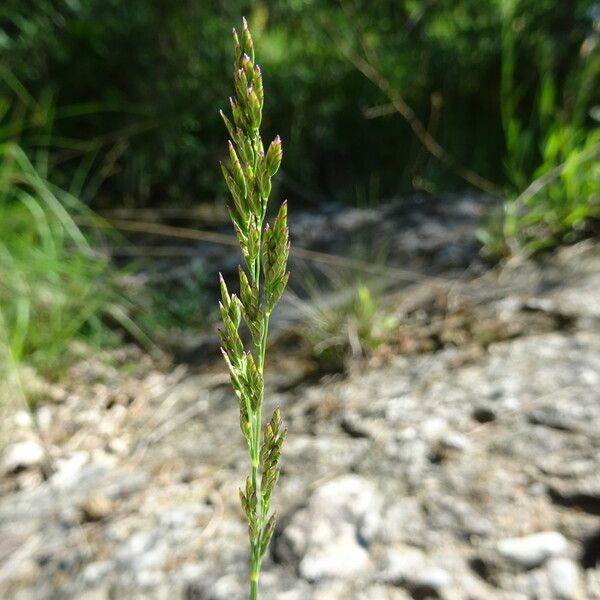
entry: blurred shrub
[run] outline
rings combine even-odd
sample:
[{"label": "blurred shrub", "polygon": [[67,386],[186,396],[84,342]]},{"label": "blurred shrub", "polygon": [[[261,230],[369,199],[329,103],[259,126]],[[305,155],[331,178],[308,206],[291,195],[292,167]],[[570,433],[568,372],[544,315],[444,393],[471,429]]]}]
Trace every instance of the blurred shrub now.
[{"label": "blurred shrub", "polygon": [[[600,4],[595,14],[590,12],[589,35],[582,41],[573,37],[569,22],[558,22],[565,34],[560,37],[541,36],[536,23],[556,4],[548,1],[538,3],[533,10],[524,0],[507,0],[503,5],[502,48],[502,116],[506,142],[506,167],[510,187],[502,211],[480,234],[488,253],[497,256],[505,256],[522,252],[529,254],[563,243],[576,241],[586,230],[591,220],[600,217],[600,128],[593,116],[594,105],[600,101]],[[579,43],[577,61],[570,62],[564,57],[569,55],[569,44]],[[519,75],[522,70],[528,74],[527,79]],[[566,18],[567,14],[558,14],[556,18]],[[524,65],[519,57],[527,57]]]},{"label": "blurred shrub", "polygon": [[202,331],[215,321],[216,313],[213,298],[208,292],[209,279],[205,264],[201,261],[196,262],[192,261],[185,270],[185,276],[179,273],[171,267],[167,273],[158,273],[147,277],[144,297],[139,300],[140,310],[136,312],[136,321],[147,331],[152,332],[153,339],[159,339],[172,334],[176,334],[182,330],[191,331]]},{"label": "blurred shrub", "polygon": [[[268,136],[270,120],[284,125],[281,132],[289,152],[283,185],[292,196],[314,200],[323,196],[352,201],[376,190],[384,196],[405,191],[424,181],[427,189],[465,185],[423,151],[405,122],[385,109],[377,119],[369,109],[387,104],[387,99],[345,59],[339,49],[345,44],[360,49],[362,38],[377,56],[383,73],[456,161],[497,182],[507,181],[502,162],[507,131],[510,163],[524,167],[525,180],[537,167],[534,154],[539,151],[540,130],[532,130],[522,161],[512,138],[526,138],[528,129],[504,130],[500,104],[503,0],[402,0],[345,0],[337,4],[319,0],[228,1],[94,0],[5,0],[0,11],[0,59],[38,95],[50,85],[59,101],[54,133],[68,140],[78,136],[96,140],[96,165],[104,178],[105,203],[126,197],[130,203],[196,200],[222,191],[215,164],[223,151],[221,124],[216,114],[225,93],[223,75],[232,67],[226,34],[241,13],[247,15],[263,51],[264,66],[273,74],[268,84],[274,107],[265,124]],[[536,75],[531,68],[533,57],[546,47],[558,74],[555,82],[557,98],[578,83],[564,78],[578,60],[579,48],[589,32],[591,0],[567,2],[522,0],[513,24],[519,31],[522,18],[528,23],[514,48],[512,77],[518,90],[509,113],[530,114],[535,104]],[[72,151],[59,153],[63,172],[68,172]],[[79,113],[66,108],[76,103]]]},{"label": "blurred shrub", "polygon": [[[40,99],[46,94],[56,108],[49,129],[40,129],[20,139],[26,153],[44,139],[52,138],[53,181],[65,188],[84,180],[75,194],[99,204],[187,203],[223,193],[216,163],[223,153],[222,126],[216,113],[228,91],[223,86],[232,63],[226,33],[241,13],[248,15],[270,77],[267,91],[273,102],[264,129],[270,137],[269,122],[277,122],[289,154],[281,181],[286,195],[310,201],[332,198],[348,202],[401,193],[417,187],[432,191],[464,186],[452,167],[461,164],[500,186],[509,196],[498,218],[481,233],[488,253],[504,256],[526,246],[528,252],[573,239],[597,213],[596,163],[586,158],[597,137],[589,109],[600,102],[598,25],[600,9],[596,0],[436,0],[339,0],[206,1],[122,0],[5,0],[0,8],[0,61]],[[372,59],[391,88],[398,91],[430,133],[452,156],[452,165],[434,160],[416,139],[407,123],[390,108],[389,100],[346,59],[344,47]],[[536,194],[515,200],[534,181],[561,166],[566,167]],[[91,177],[78,177],[83,155]]]},{"label": "blurred shrub", "polygon": [[528,256],[564,243],[573,243],[590,233],[600,217],[600,128],[590,132],[574,131],[570,125],[553,129],[544,147],[546,160],[535,172],[533,182],[518,196],[510,196],[505,202],[500,213],[492,218],[485,229],[479,233],[488,254],[496,257],[516,255]]},{"label": "blurred shrub", "polygon": [[313,278],[305,275],[304,284],[309,298],[305,299],[297,295],[288,294],[295,307],[300,320],[298,333],[308,349],[323,370],[337,371],[343,369],[347,360],[368,356],[385,341],[387,334],[397,326],[397,322],[385,309],[376,283],[366,281],[358,274],[342,272],[332,273],[328,276],[328,284],[333,287],[325,292]]},{"label": "blurred shrub", "polygon": [[127,304],[121,294],[119,276],[109,264],[108,256],[92,246],[90,238],[83,233],[76,222],[77,218],[94,219],[94,214],[72,195],[49,182],[45,175],[48,159],[47,153],[42,146],[30,154],[36,158],[35,164],[19,143],[21,135],[47,121],[46,117],[52,113],[51,103],[44,101],[35,104],[22,88],[16,87],[23,97],[19,99],[9,94],[0,95],[0,256],[0,352],[2,359],[0,370],[3,381],[18,381],[19,363],[29,363],[44,375],[55,376],[65,360],[68,347],[73,338],[83,335],[89,343],[105,344],[117,338],[107,321],[117,322],[136,334],[140,333],[128,317]]},{"label": "blurred shrub", "polygon": [[[215,146],[206,143],[207,133],[219,128],[216,98],[222,97],[222,74],[230,69],[229,53],[225,52],[223,40],[232,20],[203,2],[174,2],[135,0],[92,0],[84,2],[65,0],[38,0],[34,2],[7,0],[2,7],[3,62],[35,94],[49,85],[55,91],[59,109],[55,125],[57,137],[94,139],[103,142],[95,166],[110,185],[107,189],[117,194],[146,199],[149,194],[174,196],[188,190],[194,194],[214,187],[212,162]],[[68,156],[64,156],[64,167],[69,167]],[[61,110],[74,105],[78,108]]]}]

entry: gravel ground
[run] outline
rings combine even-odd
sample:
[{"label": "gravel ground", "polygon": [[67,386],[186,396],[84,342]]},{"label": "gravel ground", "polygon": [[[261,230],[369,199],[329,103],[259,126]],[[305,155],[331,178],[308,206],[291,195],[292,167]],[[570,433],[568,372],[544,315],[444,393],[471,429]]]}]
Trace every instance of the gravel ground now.
[{"label": "gravel ground", "polygon": [[[588,243],[560,251],[541,264],[525,263],[475,277],[471,272],[457,283],[453,269],[468,260],[458,249],[472,247],[473,233],[462,218],[439,229],[438,245],[428,242],[426,255],[448,279],[426,279],[405,285],[388,298],[398,318],[418,325],[405,330],[371,358],[351,362],[343,373],[315,376],[306,358],[288,354],[277,344],[269,365],[268,406],[280,405],[290,432],[284,450],[283,471],[274,502],[281,516],[262,579],[263,597],[291,600],[442,598],[447,599],[600,599],[600,245]],[[41,400],[37,412],[11,414],[11,434],[3,455],[0,509],[0,597],[18,600],[224,599],[245,598],[246,534],[236,492],[248,469],[246,452],[238,427],[237,409],[224,370],[207,359],[206,367],[162,366],[133,346],[109,354],[93,355],[81,347],[81,358],[61,383],[52,385],[30,378]],[[435,233],[439,218],[424,211],[422,223],[397,235],[413,236],[427,226]],[[347,228],[362,227],[369,214],[345,213]],[[452,264],[442,265],[454,243]],[[316,215],[328,230],[330,216]],[[393,211],[388,207],[379,212],[385,220]],[[434,299],[445,297],[442,309]]]}]

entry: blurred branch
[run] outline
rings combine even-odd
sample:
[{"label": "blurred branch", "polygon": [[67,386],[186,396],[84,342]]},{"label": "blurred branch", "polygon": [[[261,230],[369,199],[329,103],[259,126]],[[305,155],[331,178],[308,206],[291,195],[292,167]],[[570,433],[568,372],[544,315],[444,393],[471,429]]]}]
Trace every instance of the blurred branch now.
[{"label": "blurred branch", "polygon": [[[89,226],[102,228],[113,227],[123,231],[138,232],[177,238],[218,243],[238,248],[238,241],[235,235],[226,234],[176,226],[122,219],[110,219],[108,223],[98,222],[94,220],[85,218],[78,218],[77,223],[84,226]],[[400,268],[373,264],[369,262],[352,259],[342,256],[301,248],[295,246],[291,252],[294,257],[341,267],[360,269],[369,272],[386,273],[410,281],[437,279],[447,282],[446,278],[428,276],[418,272]]]},{"label": "blurred branch", "polygon": [[156,258],[158,257],[163,258],[172,257],[177,258],[184,257],[188,257],[192,258],[198,255],[198,251],[195,247],[181,246],[165,246],[153,247],[155,246],[130,245],[132,246],[111,248],[110,252],[111,256],[127,257]]},{"label": "blurred branch", "polygon": [[[391,105],[407,122],[417,138],[427,151],[463,179],[473,186],[490,194],[499,195],[500,191],[497,185],[465,167],[460,166],[450,153],[445,150],[426,128],[413,110],[401,95],[382,74],[377,56],[358,27],[353,28],[365,56],[360,55],[348,44],[340,39],[337,32],[330,22],[326,21],[325,25],[330,35],[342,53],[352,65],[379,89],[388,99]],[[349,19],[349,23],[359,23],[358,18],[351,14]],[[348,15],[348,9],[346,3],[342,1],[342,7]]]},{"label": "blurred branch", "polygon": [[[433,92],[430,97],[430,111],[429,120],[427,126],[427,130],[430,136],[434,137],[437,131],[439,125],[443,103],[443,98],[440,92]],[[422,181],[420,174],[425,167],[428,161],[428,157],[427,150],[422,146],[414,161],[413,172],[413,182]]]},{"label": "blurred branch", "polygon": [[[458,282],[454,279],[437,275],[430,275],[409,269],[370,262],[303,248],[296,246],[292,247],[291,254],[294,258],[302,259],[335,267],[355,269],[367,273],[371,273],[395,278],[402,281],[415,282],[421,282],[426,281],[455,286]],[[84,217],[74,219],[80,225],[104,229],[113,227],[119,230],[143,233],[168,237],[217,243],[238,248],[238,242],[236,236],[232,235],[189,228],[122,219],[112,219],[105,221],[100,221]],[[486,298],[490,293],[486,289],[482,293],[464,292],[467,297]],[[491,292],[492,296],[505,292],[502,288]]]},{"label": "blurred branch", "polygon": [[391,103],[387,103],[365,109],[363,115],[368,119],[372,119],[377,118],[395,113],[396,111],[395,107]]}]

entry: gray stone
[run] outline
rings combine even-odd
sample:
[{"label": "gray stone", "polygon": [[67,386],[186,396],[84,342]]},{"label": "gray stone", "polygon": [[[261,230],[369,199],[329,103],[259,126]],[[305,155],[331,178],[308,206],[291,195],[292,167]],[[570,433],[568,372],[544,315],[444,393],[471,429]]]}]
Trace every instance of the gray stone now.
[{"label": "gray stone", "polygon": [[420,597],[437,597],[443,595],[443,590],[449,587],[452,582],[452,577],[446,570],[430,564],[429,560],[424,552],[418,548],[401,545],[387,551],[385,559],[385,566],[379,577],[379,581],[403,587]]},{"label": "gray stone", "polygon": [[420,534],[426,527],[422,509],[418,498],[407,496],[389,504],[385,511],[380,532],[380,538],[383,543],[387,545],[399,542],[409,542],[418,538]]},{"label": "gray stone", "polygon": [[423,551],[414,547],[401,545],[393,547],[386,552],[384,563],[384,567],[379,577],[380,581],[397,585],[403,585],[417,573],[421,572],[425,568],[426,560],[426,556]]},{"label": "gray stone", "polygon": [[373,485],[363,478],[355,475],[347,475],[326,483],[313,493],[306,507],[296,512],[283,532],[284,540],[297,560],[300,574],[309,581],[317,581],[324,578],[353,579],[370,572],[371,562],[365,545],[367,540],[360,540],[361,529],[369,530],[369,514],[380,512],[382,501]]},{"label": "gray stone", "polygon": [[206,505],[199,503],[189,503],[181,505],[167,508],[159,516],[161,525],[170,529],[177,529],[194,528],[197,524],[200,516],[208,512]]},{"label": "gray stone", "polygon": [[[309,581],[317,581],[324,578],[353,579],[367,574],[370,568],[370,560],[367,550],[357,543],[355,532],[351,527],[342,525],[337,530],[333,537],[329,531],[317,530],[309,548],[299,565],[299,571],[302,576]],[[324,534],[322,539],[319,534]]]},{"label": "gray stone", "polygon": [[134,572],[140,572],[149,569],[161,567],[168,558],[168,547],[161,533],[156,530],[152,531],[140,531],[135,533],[118,548],[115,553],[115,560],[121,569],[128,569]]},{"label": "gray stone", "polygon": [[509,596],[512,600],[513,595],[520,599],[526,600],[549,599],[556,600],[551,592],[549,581],[545,570],[539,569],[534,569],[522,572],[509,578],[505,578],[503,588],[509,588],[511,596]]},{"label": "gray stone", "polygon": [[85,584],[91,587],[94,587],[104,581],[105,579],[110,573],[113,568],[112,562],[107,560],[108,561],[98,561],[87,564],[84,569],[82,574]]},{"label": "gray stone", "polygon": [[499,541],[497,545],[497,551],[502,557],[511,561],[525,568],[532,568],[538,566],[550,557],[559,556],[567,552],[568,546],[568,542],[564,536],[558,532],[552,531],[548,531],[517,538],[509,538]]}]

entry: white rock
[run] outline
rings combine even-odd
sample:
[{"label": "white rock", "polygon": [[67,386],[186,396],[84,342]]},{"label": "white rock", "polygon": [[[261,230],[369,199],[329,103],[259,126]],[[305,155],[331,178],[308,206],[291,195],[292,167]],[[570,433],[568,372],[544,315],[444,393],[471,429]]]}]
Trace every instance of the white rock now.
[{"label": "white rock", "polygon": [[337,581],[330,581],[325,581],[321,584],[313,587],[314,591],[311,597],[314,600],[339,600],[351,598],[352,591],[348,583],[349,582]]},{"label": "white rock", "polygon": [[113,568],[113,565],[111,561],[98,561],[87,564],[82,573],[83,581],[89,586],[95,586],[102,582],[109,574]]},{"label": "white rock", "polygon": [[427,564],[427,558],[423,551],[410,546],[396,546],[386,553],[385,567],[380,577],[381,581],[410,589],[419,589],[434,590],[436,593],[450,585],[452,581],[450,574],[444,569]]},{"label": "white rock", "polygon": [[39,429],[44,432],[48,432],[50,430],[52,423],[52,410],[47,406],[41,406],[36,413],[36,418],[38,425]]},{"label": "white rock", "polygon": [[580,575],[578,566],[575,562],[567,558],[551,558],[547,564],[547,570],[551,588],[556,598],[562,600],[572,600],[577,598],[581,598]]},{"label": "white rock", "polygon": [[497,545],[497,551],[501,556],[522,566],[528,568],[536,567],[543,563],[546,559],[563,554],[567,551],[568,545],[568,541],[560,532],[548,531],[517,538],[509,538],[499,541]]},{"label": "white rock", "polygon": [[585,577],[586,581],[586,587],[590,593],[590,597],[595,598],[600,598],[600,569],[595,568],[593,569],[586,569]]},{"label": "white rock", "polygon": [[109,600],[111,596],[109,589],[104,587],[94,588],[95,589],[84,590],[78,593],[78,600]]},{"label": "white rock", "polygon": [[[354,529],[350,526],[346,525],[336,532],[335,537],[326,543],[323,539],[317,543],[313,543],[299,565],[299,571],[302,576],[309,581],[317,581],[324,578],[351,579],[368,571],[370,566],[370,560],[367,551],[357,543]],[[328,532],[325,536],[330,537]]]},{"label": "white rock", "polygon": [[421,438],[429,442],[436,441],[448,430],[448,425],[445,419],[438,417],[431,417],[424,421],[421,426]]},{"label": "white rock", "polygon": [[381,509],[381,498],[372,483],[357,475],[344,475],[325,484],[316,490],[311,497],[310,504],[312,508],[319,511],[323,510],[326,515],[339,515],[350,521],[361,522],[371,511]]},{"label": "white rock", "polygon": [[449,573],[443,569],[438,567],[428,567],[411,576],[408,580],[409,586],[419,588],[424,588],[428,590],[434,590],[438,592],[443,589],[448,587],[451,583],[452,579]]},{"label": "white rock", "polygon": [[299,561],[299,573],[308,581],[318,581],[326,578],[345,579],[354,579],[369,572],[372,568],[369,555],[365,547],[377,528],[376,520],[381,511],[382,499],[372,484],[363,478],[355,475],[346,475],[333,480],[317,489],[312,495],[306,507],[296,512],[284,532],[284,538],[294,557]]},{"label": "white rock", "polygon": [[107,445],[107,451],[113,454],[120,456],[124,456],[129,451],[129,447],[128,443],[124,439],[117,437],[110,439]]},{"label": "white rock", "polygon": [[193,582],[202,578],[206,578],[206,568],[204,564],[196,562],[191,563],[185,563],[179,571],[176,577],[186,583]]},{"label": "white rock", "polygon": [[236,574],[226,574],[218,579],[211,590],[210,597],[216,600],[225,600],[230,598],[241,597],[240,594],[245,588],[240,580],[241,578]]},{"label": "white rock", "polygon": [[467,436],[457,432],[449,432],[442,437],[441,441],[441,445],[449,450],[462,451],[469,450],[471,443]]},{"label": "white rock", "polygon": [[61,458],[56,461],[56,470],[52,477],[53,484],[63,487],[67,487],[77,481],[83,467],[89,460],[89,454],[84,451],[75,451],[69,455]]},{"label": "white rock", "polygon": [[4,471],[11,473],[22,469],[26,469],[41,464],[44,458],[44,449],[39,443],[33,440],[28,440],[20,442],[14,443],[7,448],[4,457]]},{"label": "white rock", "polygon": [[157,569],[142,569],[134,571],[134,578],[136,582],[141,588],[151,589],[158,595],[155,597],[160,597],[156,590],[164,580],[165,577],[161,570]]},{"label": "white rock", "polygon": [[14,422],[16,426],[26,428],[31,426],[32,420],[30,412],[22,410],[15,412],[14,418]]}]

